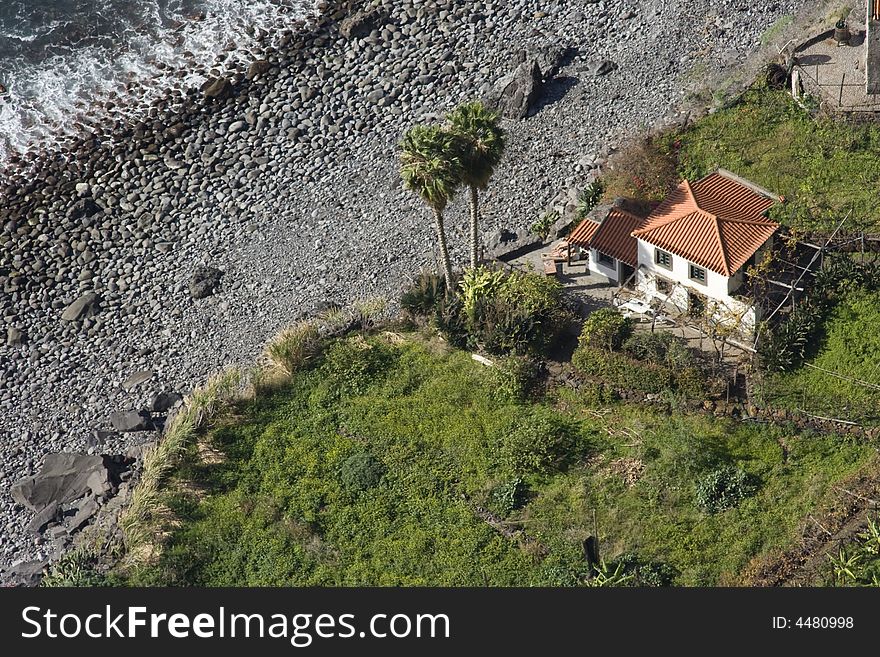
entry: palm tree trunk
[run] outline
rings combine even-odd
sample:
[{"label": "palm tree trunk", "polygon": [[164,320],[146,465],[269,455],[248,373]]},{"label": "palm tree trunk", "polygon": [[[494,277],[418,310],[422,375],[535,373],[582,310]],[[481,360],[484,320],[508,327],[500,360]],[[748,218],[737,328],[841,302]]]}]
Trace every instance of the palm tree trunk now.
[{"label": "palm tree trunk", "polygon": [[437,234],[437,239],[441,254],[441,258],[446,284],[447,292],[451,291],[453,283],[451,262],[448,250],[443,220],[442,211],[434,208],[435,226]]},{"label": "palm tree trunk", "polygon": [[476,268],[478,257],[478,241],[479,205],[478,207],[479,197],[478,188],[474,185],[470,185],[470,218],[471,222],[470,229],[470,250],[471,268]]}]

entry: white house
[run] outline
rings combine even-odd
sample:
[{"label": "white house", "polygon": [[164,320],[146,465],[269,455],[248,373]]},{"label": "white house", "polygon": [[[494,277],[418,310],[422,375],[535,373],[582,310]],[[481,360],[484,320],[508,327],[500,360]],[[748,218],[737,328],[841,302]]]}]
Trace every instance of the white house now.
[{"label": "white house", "polygon": [[742,333],[751,333],[758,319],[756,309],[743,288],[745,269],[761,260],[779,226],[767,218],[767,211],[781,198],[723,169],[719,170],[693,183],[684,181],[655,209],[644,219],[613,207],[601,222],[587,219],[573,231],[570,241],[583,247],[583,236],[589,235],[590,269],[634,290],[639,296],[662,307],[695,316],[708,315],[718,322],[738,325]]},{"label": "white house", "polygon": [[569,244],[588,252],[587,266],[589,270],[602,275],[621,285],[634,283],[638,261],[637,242],[632,236],[633,231],[643,225],[645,220],[621,208],[604,206],[600,207],[572,231],[568,238]]}]

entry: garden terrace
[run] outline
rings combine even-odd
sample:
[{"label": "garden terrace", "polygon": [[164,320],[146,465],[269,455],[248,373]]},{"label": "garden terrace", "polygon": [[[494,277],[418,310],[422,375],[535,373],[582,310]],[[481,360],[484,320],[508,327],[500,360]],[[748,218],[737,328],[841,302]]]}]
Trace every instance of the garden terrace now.
[{"label": "garden terrace", "polygon": [[611,564],[623,563],[637,585],[736,583],[751,560],[795,544],[806,518],[834,484],[869,467],[876,458],[873,448],[833,437],[620,404],[600,386],[552,389],[546,396],[517,384],[504,358],[490,368],[422,333],[381,333],[350,336],[330,342],[319,360],[293,374],[287,384],[240,403],[197,441],[220,458],[203,459],[208,450],[191,445],[161,495],[174,514],[154,530],[169,535],[160,557],[144,567],[114,575],[131,584],[220,585],[582,585],[588,581],[582,542],[598,529],[602,557]]}]

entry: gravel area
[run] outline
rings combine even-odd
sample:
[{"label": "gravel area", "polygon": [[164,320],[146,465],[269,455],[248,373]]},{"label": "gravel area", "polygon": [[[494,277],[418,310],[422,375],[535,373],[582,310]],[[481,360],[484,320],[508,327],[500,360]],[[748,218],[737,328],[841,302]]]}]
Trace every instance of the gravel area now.
[{"label": "gravel area", "polygon": [[[155,437],[151,432],[117,433],[110,424],[111,412],[144,409],[160,390],[185,393],[224,364],[250,362],[274,333],[326,299],[343,303],[380,295],[395,298],[404,282],[420,269],[436,267],[430,213],[398,183],[396,145],[405,129],[474,97],[516,66],[518,52],[562,43],[579,52],[548,85],[532,117],[510,123],[508,152],[484,198],[485,229],[527,227],[559,192],[580,184],[620,140],[676,115],[688,92],[709,77],[737,66],[758,47],[761,35],[779,16],[796,13],[794,2],[733,0],[474,1],[396,0],[383,2],[386,14],[367,35],[341,36],[338,19],[292,38],[266,57],[271,68],[249,81],[239,72],[230,99],[206,101],[197,89],[174,112],[161,109],[139,126],[115,130],[74,146],[70,153],[44,156],[35,170],[0,183],[0,314],[0,566],[41,557],[46,548],[24,532],[31,515],[10,500],[10,484],[39,468],[46,454],[62,450],[115,453]],[[464,264],[467,241],[466,198],[457,199],[447,213],[453,260]],[[224,272],[215,294],[194,300],[188,285],[195,269],[202,264]],[[616,69],[600,77],[588,74],[598,61],[611,61]]]}]

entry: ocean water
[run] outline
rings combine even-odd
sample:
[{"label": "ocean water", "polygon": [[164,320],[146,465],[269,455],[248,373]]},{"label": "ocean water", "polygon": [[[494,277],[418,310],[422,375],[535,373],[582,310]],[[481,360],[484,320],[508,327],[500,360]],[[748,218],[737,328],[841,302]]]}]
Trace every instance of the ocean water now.
[{"label": "ocean water", "polygon": [[270,45],[279,32],[311,12],[314,0],[0,0],[0,82],[7,91],[0,93],[0,165],[10,154],[48,145],[112,112],[134,117],[170,88],[198,86],[206,79],[202,71],[222,60],[250,61],[266,45]]}]

